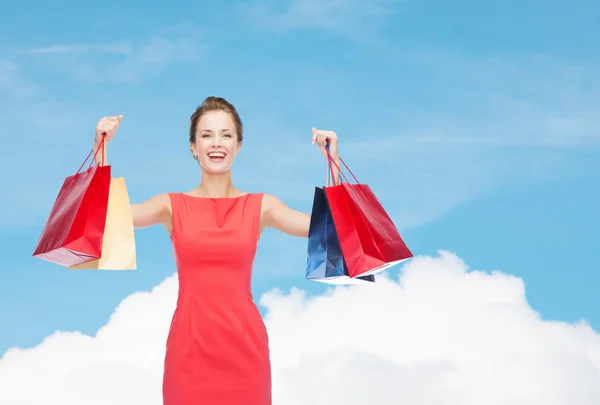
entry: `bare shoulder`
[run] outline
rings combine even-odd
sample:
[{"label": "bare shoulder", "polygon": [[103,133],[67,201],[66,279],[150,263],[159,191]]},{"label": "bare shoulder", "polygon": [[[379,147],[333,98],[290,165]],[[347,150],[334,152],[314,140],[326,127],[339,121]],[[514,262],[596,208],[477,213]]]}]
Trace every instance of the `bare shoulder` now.
[{"label": "bare shoulder", "polygon": [[152,200],[158,205],[169,212],[173,211],[172,210],[172,206],[171,202],[170,193],[162,193],[156,195],[149,200]]},{"label": "bare shoulder", "polygon": [[142,203],[140,203],[154,210],[158,210],[165,211],[171,214],[172,210],[172,205],[170,195],[170,193],[161,193],[151,197]]},{"label": "bare shoulder", "polygon": [[271,212],[278,207],[281,208],[285,207],[285,204],[278,198],[271,194],[263,193],[262,204],[261,209],[261,213],[263,217]]}]

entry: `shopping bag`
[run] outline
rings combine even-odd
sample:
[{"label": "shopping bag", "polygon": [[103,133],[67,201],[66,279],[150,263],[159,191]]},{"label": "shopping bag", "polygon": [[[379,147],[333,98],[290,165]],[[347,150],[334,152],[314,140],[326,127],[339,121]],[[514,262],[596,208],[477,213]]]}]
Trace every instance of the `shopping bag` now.
[{"label": "shopping bag", "polygon": [[106,219],[106,223],[102,241],[102,253],[100,258],[69,267],[69,269],[76,270],[88,269],[107,270],[136,270],[136,248],[135,243],[133,219],[130,202],[126,185],[124,178],[120,177],[111,179]]},{"label": "shopping bag", "polygon": [[[81,170],[91,155],[92,151],[75,174],[67,177],[64,181],[42,231],[36,247],[32,256],[67,267],[101,257],[102,247],[102,238],[105,226],[108,200],[111,177],[111,167],[104,164],[104,139],[96,151],[89,167],[85,171]],[[96,154],[102,149],[102,164],[94,164]]]},{"label": "shopping bag", "polygon": [[348,270],[341,251],[339,242],[325,193],[323,188],[316,187],[315,190],[311,215],[308,239],[306,279],[331,284],[343,285],[354,284],[369,282],[375,282],[374,275],[368,275],[364,277],[350,278],[348,274]]},{"label": "shopping bag", "polygon": [[359,183],[345,163],[340,159],[357,183],[352,185],[338,168],[344,181],[337,185],[325,187],[325,191],[339,240],[341,250],[347,265],[349,277],[354,277],[377,274],[414,256],[403,240],[397,228],[371,189],[368,185]]}]

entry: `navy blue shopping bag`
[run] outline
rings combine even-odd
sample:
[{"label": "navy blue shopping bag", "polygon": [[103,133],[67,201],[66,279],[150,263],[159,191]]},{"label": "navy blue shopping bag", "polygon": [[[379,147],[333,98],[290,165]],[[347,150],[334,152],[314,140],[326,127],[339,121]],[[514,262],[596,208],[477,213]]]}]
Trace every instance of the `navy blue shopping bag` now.
[{"label": "navy blue shopping bag", "polygon": [[355,284],[375,281],[374,275],[370,275],[351,278],[348,275],[347,267],[341,251],[340,245],[332,216],[329,207],[326,195],[323,188],[317,187],[315,189],[308,239],[307,265],[306,278],[315,281],[332,284]]}]

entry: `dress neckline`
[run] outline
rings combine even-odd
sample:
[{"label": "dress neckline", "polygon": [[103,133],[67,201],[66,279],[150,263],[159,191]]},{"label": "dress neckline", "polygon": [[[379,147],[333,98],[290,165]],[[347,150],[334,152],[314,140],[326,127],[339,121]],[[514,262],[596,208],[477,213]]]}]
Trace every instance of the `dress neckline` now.
[{"label": "dress neckline", "polygon": [[252,193],[247,193],[234,197],[203,197],[190,195],[183,192],[180,192],[181,195],[194,199],[203,200],[233,200],[245,197],[251,194]]}]

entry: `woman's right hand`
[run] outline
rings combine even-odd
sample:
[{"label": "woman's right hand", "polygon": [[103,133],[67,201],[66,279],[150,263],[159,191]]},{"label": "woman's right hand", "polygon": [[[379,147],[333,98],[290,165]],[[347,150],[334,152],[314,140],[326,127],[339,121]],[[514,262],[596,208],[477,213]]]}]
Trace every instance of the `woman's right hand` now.
[{"label": "woman's right hand", "polygon": [[122,115],[117,116],[108,116],[104,117],[99,120],[96,128],[94,145],[97,146],[101,143],[103,134],[107,133],[106,134],[105,144],[111,141],[114,137],[119,126],[123,119]]}]

